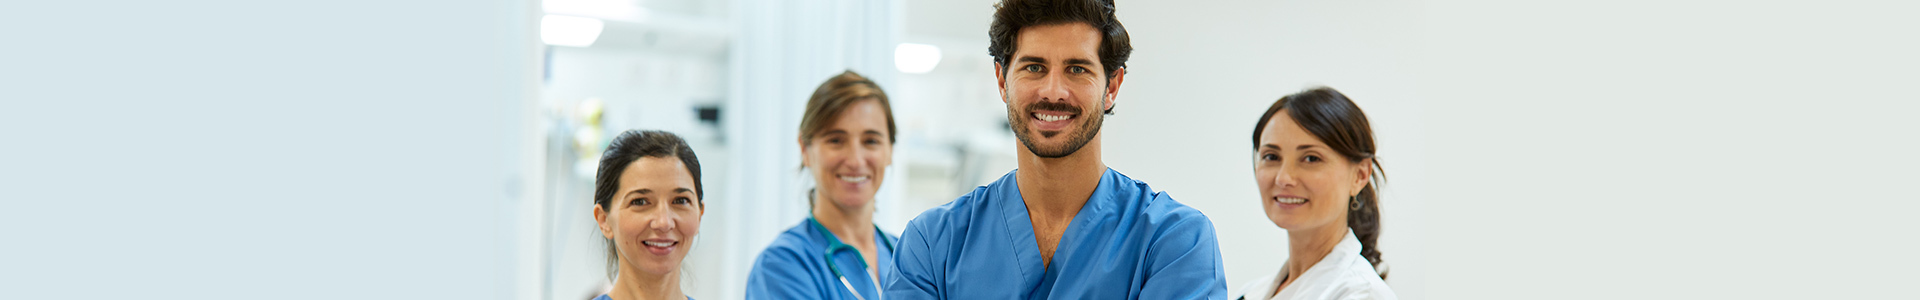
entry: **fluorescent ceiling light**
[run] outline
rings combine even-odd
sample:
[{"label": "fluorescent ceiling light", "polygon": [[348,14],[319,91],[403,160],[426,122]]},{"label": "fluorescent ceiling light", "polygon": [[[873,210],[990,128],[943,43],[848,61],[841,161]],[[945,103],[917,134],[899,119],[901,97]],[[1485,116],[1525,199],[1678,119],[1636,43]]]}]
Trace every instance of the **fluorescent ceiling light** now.
[{"label": "fluorescent ceiling light", "polygon": [[557,15],[545,15],[541,21],[541,38],[545,44],[551,45],[577,47],[588,47],[593,44],[604,29],[604,23],[598,19],[582,17]]},{"label": "fluorescent ceiling light", "polygon": [[635,0],[543,0],[542,5],[543,11],[548,14],[569,15],[591,17],[607,20],[635,22],[644,22],[650,11],[635,4]]},{"label": "fluorescent ceiling light", "polygon": [[895,63],[898,70],[905,73],[916,74],[928,73],[936,67],[941,59],[941,53],[939,48],[933,45],[909,43],[901,43],[896,47],[895,54]]}]

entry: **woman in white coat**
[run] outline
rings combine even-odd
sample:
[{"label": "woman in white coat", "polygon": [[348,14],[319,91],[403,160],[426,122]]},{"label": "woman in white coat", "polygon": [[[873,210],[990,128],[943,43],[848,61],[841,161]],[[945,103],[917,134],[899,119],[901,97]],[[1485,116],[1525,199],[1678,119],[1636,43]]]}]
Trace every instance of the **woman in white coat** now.
[{"label": "woman in white coat", "polygon": [[1331,88],[1319,87],[1286,96],[1275,102],[1257,122],[1253,136],[1256,161],[1253,168],[1261,194],[1264,209],[1270,220],[1287,232],[1288,258],[1275,274],[1249,282],[1236,292],[1232,299],[1397,299],[1384,280],[1385,274],[1376,245],[1380,228],[1375,178],[1383,171],[1373,157],[1376,151],[1370,127],[1364,114],[1352,101]]}]

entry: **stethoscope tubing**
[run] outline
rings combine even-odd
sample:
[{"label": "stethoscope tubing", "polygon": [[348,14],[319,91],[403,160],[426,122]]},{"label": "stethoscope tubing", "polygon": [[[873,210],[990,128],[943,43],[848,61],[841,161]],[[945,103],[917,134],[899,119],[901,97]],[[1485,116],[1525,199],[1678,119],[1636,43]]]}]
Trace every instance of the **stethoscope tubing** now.
[{"label": "stethoscope tubing", "polygon": [[[830,242],[825,252],[824,257],[830,270],[850,293],[858,300],[866,300],[853,287],[850,282],[838,268],[833,258],[834,254],[842,250],[852,250],[859,251],[849,245],[841,244],[837,248],[834,244],[839,241],[832,237],[832,233],[828,231],[816,220],[810,217],[808,221],[816,226],[823,234],[828,236]],[[876,276],[873,280],[876,293],[879,295],[876,300],[884,299],[884,294]],[[880,238],[889,251],[895,250],[893,242],[883,235]]]}]

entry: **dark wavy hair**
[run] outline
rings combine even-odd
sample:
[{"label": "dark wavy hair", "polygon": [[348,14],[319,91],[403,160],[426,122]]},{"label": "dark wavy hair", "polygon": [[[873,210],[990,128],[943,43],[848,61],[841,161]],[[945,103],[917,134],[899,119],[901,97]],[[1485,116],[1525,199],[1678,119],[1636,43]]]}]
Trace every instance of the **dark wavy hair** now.
[{"label": "dark wavy hair", "polygon": [[[1367,118],[1362,110],[1346,96],[1329,87],[1315,87],[1280,98],[1262,115],[1254,128],[1252,143],[1256,152],[1259,148],[1261,135],[1264,128],[1280,111],[1284,111],[1306,131],[1323,141],[1334,151],[1356,163],[1372,159],[1375,172],[1369,184],[1350,200],[1347,223],[1362,245],[1361,254],[1377,269],[1383,261],[1377,246],[1380,229],[1380,216],[1376,186],[1384,181],[1384,170],[1376,157],[1376,144]],[[1386,271],[1377,273],[1382,279],[1387,277]]]},{"label": "dark wavy hair", "polygon": [[[1132,50],[1128,33],[1115,16],[1115,7],[1112,0],[1004,0],[995,5],[996,10],[988,32],[990,40],[988,51],[996,63],[1003,67],[1002,73],[1014,69],[1008,66],[1015,49],[1019,32],[1026,27],[1077,23],[1085,23],[1103,34],[1098,51],[1099,60],[1106,77],[1111,79],[1117,70],[1124,67]],[[1109,107],[1105,113],[1110,115],[1113,108]]]},{"label": "dark wavy hair", "polygon": [[[612,199],[617,191],[620,177],[631,163],[645,157],[669,157],[678,158],[688,171],[693,180],[695,197],[698,205],[704,207],[704,194],[699,163],[695,153],[683,139],[670,132],[654,130],[628,130],[616,136],[601,155],[595,179],[596,187],[593,202],[604,212],[610,212]],[[618,267],[618,253],[614,242],[606,238],[607,252],[607,270],[610,280],[616,272]]]}]

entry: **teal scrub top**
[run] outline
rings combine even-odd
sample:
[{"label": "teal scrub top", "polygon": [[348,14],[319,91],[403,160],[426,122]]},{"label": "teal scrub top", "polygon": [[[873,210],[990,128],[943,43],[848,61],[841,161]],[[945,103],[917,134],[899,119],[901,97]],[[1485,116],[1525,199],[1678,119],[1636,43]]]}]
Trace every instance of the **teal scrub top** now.
[{"label": "teal scrub top", "polygon": [[[810,217],[779,235],[755,260],[747,281],[745,299],[854,299],[877,300],[882,299],[876,283],[884,284],[891,273],[881,271],[878,282],[868,273],[868,269],[879,266],[867,266],[860,251],[840,241],[814,219]],[[885,233],[876,227],[873,232],[877,248],[876,260],[880,267],[891,264],[898,237]],[[832,253],[831,262],[827,256],[828,249],[840,249]],[[841,272],[835,275],[829,261]],[[839,275],[844,275],[847,281],[842,283]],[[893,299],[889,294],[885,299]],[[859,297],[854,297],[857,290]]]}]

